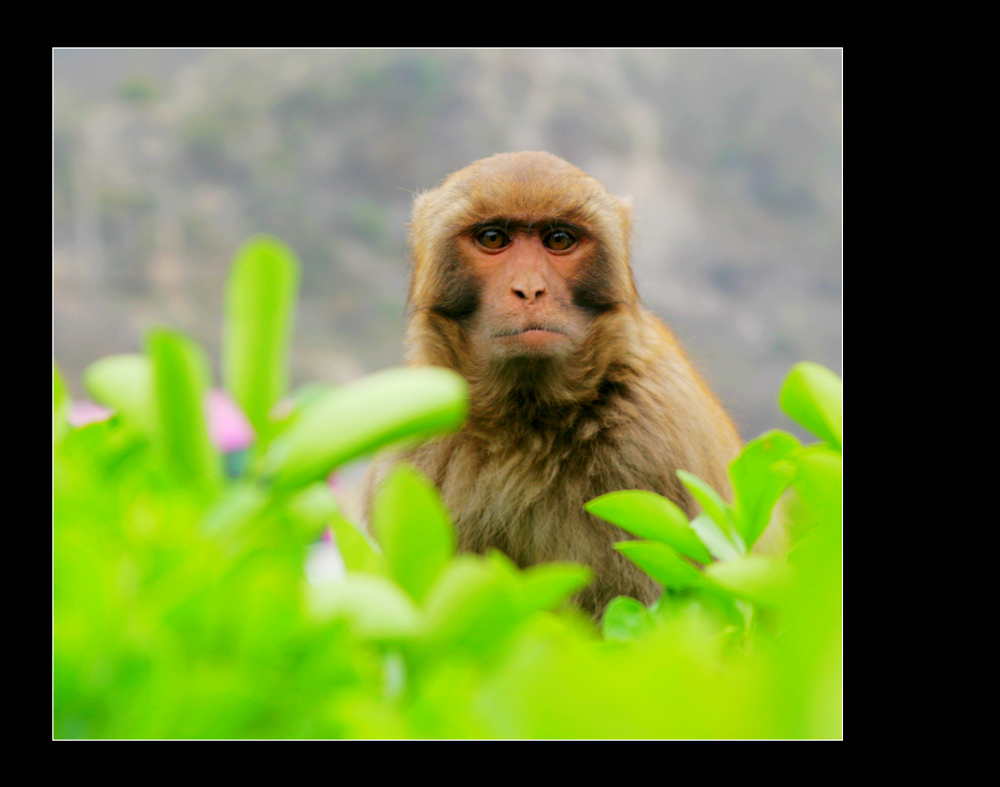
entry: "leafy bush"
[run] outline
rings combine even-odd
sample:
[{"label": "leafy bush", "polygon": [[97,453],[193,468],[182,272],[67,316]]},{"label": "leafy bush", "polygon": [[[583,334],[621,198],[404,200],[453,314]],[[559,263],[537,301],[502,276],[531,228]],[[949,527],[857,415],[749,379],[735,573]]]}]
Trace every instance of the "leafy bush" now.
[{"label": "leafy bush", "polygon": [[[393,369],[338,388],[300,391],[287,402],[287,343],[293,315],[299,268],[289,248],[263,237],[240,250],[229,282],[222,379],[250,421],[256,437],[246,456],[222,456],[211,440],[203,405],[211,380],[205,355],[192,341],[167,329],[151,331],[143,354],[105,358],[86,371],[90,395],[115,412],[108,420],[74,428],[67,423],[68,398],[57,369],[54,374],[54,737],[61,738],[840,738],[842,701],[840,590],[842,413],[840,379],[824,368],[802,363],[793,369],[780,395],[783,408],[822,440],[808,447],[777,430],[751,442],[730,468],[736,497],[730,506],[692,475],[681,476],[705,511],[691,523],[668,500],[640,491],[615,492],[590,502],[587,509],[637,536],[616,546],[666,588],[650,609],[629,598],[615,599],[598,627],[567,602],[590,578],[586,566],[550,563],[519,571],[503,554],[456,554],[453,527],[432,485],[409,465],[393,470],[370,515],[381,549],[342,515],[325,479],[340,465],[391,443],[424,438],[460,426],[467,408],[464,382],[446,369]],[[780,497],[793,544],[786,561],[749,555]],[[326,535],[336,541],[346,573],[310,583],[303,569],[308,553]]]}]

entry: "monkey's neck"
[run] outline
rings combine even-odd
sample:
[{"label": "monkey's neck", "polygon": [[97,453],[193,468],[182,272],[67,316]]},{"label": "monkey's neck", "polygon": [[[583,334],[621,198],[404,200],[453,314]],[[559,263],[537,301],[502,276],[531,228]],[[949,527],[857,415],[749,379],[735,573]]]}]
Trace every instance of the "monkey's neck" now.
[{"label": "monkey's neck", "polygon": [[620,389],[613,367],[599,370],[580,368],[580,364],[545,358],[521,358],[468,375],[470,398],[469,426],[473,430],[510,437],[520,432],[535,436],[545,433],[572,433],[594,419]]}]

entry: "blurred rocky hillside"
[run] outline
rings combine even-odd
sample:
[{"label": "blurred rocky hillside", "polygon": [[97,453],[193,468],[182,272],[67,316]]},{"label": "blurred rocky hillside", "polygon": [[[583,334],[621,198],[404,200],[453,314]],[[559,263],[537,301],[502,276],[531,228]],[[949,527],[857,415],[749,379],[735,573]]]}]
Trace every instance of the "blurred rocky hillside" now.
[{"label": "blurred rocky hillside", "polygon": [[254,233],[274,233],[296,248],[305,270],[295,338],[293,380],[337,382],[400,362],[407,269],[406,226],[412,195],[477,158],[510,149],[545,149],[562,156],[636,202],[634,269],[643,301],[673,327],[739,422],[746,438],[776,426],[792,428],[774,404],[779,383],[793,362],[812,359],[841,372],[842,163],[842,51],[822,50],[55,50],[53,56],[54,350],[77,396],[84,394],[78,379],[86,365],[107,354],[138,351],[146,328],[163,323],[185,330],[217,355],[225,278],[233,251]]}]

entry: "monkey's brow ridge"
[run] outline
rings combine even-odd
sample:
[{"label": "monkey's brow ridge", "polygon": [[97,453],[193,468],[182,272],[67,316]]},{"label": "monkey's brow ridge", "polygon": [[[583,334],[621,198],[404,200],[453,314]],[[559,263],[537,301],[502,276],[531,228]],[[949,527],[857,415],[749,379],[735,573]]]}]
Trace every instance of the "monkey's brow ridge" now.
[{"label": "monkey's brow ridge", "polygon": [[478,221],[465,228],[465,232],[473,234],[486,229],[499,227],[509,232],[531,231],[537,228],[548,229],[563,229],[570,230],[582,236],[589,235],[588,229],[578,224],[560,217],[544,217],[530,221],[498,215],[482,221]]}]

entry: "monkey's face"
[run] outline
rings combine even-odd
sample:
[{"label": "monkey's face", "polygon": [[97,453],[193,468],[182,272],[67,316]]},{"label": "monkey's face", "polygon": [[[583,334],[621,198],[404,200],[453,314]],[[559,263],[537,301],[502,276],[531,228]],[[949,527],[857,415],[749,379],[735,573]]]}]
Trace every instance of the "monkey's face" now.
[{"label": "monkey's face", "polygon": [[594,243],[582,227],[555,220],[526,225],[506,220],[489,220],[476,224],[457,239],[458,252],[479,293],[478,307],[469,322],[469,337],[474,355],[484,359],[501,360],[522,357],[564,357],[574,354],[586,333],[589,321],[585,312],[574,305],[573,292],[575,283],[590,258]]},{"label": "monkey's face", "polygon": [[411,360],[454,368],[469,378],[524,369],[530,379],[574,380],[612,359],[627,323],[615,317],[636,307],[637,299],[628,264],[629,201],[611,196],[597,181],[550,153],[500,154],[474,163],[448,177],[441,186],[416,198],[410,232],[414,263],[409,299],[413,314],[407,333]]}]

